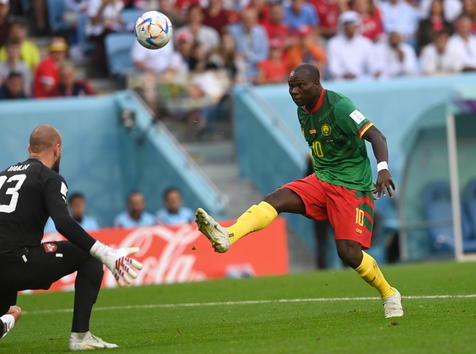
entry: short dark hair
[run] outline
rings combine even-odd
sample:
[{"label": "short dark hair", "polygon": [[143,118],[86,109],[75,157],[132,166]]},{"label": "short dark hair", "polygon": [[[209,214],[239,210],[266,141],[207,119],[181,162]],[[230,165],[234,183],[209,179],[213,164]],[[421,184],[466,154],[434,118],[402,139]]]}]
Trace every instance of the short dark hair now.
[{"label": "short dark hair", "polygon": [[71,204],[76,199],[81,199],[85,200],[85,197],[83,193],[79,192],[75,192],[71,194],[70,195],[68,199],[68,203]]},{"label": "short dark hair", "polygon": [[7,79],[15,78],[19,78],[23,79],[23,76],[21,72],[16,71],[12,71],[8,74]]},{"label": "short dark hair", "polygon": [[297,66],[293,69],[293,72],[298,73],[296,72],[306,71],[308,72],[311,79],[316,82],[320,82],[320,74],[318,68],[314,65],[306,63],[304,63]]},{"label": "short dark hair", "polygon": [[173,187],[168,187],[163,193],[163,200],[166,200],[169,195],[170,194],[174,192],[179,192],[177,193],[181,194],[180,190],[178,188],[171,186]]}]

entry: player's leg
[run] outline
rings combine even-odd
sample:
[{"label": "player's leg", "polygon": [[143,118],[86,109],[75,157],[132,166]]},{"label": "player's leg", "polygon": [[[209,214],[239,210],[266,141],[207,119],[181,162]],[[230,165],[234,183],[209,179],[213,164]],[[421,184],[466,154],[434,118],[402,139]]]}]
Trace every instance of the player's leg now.
[{"label": "player's leg", "polygon": [[232,244],[241,238],[251,233],[265,228],[282,212],[305,213],[305,207],[300,197],[294,192],[287,188],[280,188],[265,197],[263,201],[256,205],[252,206],[241,215],[234,224],[227,228],[223,227],[219,224],[201,208],[197,209],[196,214],[196,221],[199,229],[212,243],[218,252],[226,252]]},{"label": "player's leg", "polygon": [[403,316],[403,309],[401,303],[401,296],[399,292],[388,283],[374,258],[362,250],[362,246],[357,242],[351,240],[337,239],[336,242],[338,253],[343,262],[354,269],[360,277],[373,287],[377,289],[384,302],[384,313],[386,318]]},{"label": "player's leg", "polygon": [[118,345],[108,343],[92,335],[89,331],[89,324],[92,308],[97,299],[103,275],[103,266],[97,259],[70,242],[47,242],[38,247],[31,248],[26,256],[29,270],[29,275],[23,278],[21,289],[48,289],[52,283],[61,278],[76,271],[75,292],[72,331],[70,339],[70,350],[82,350],[100,348],[114,348]]},{"label": "player's leg", "polygon": [[330,221],[335,231],[336,245],[339,256],[345,264],[355,269],[358,275],[370,285],[377,289],[384,302],[385,317],[398,317],[403,315],[403,310],[401,306],[401,297],[397,290],[388,283],[375,260],[363,250],[370,247],[371,242],[374,208],[373,200],[370,192],[362,192],[350,190],[344,187],[328,185],[328,212]]}]

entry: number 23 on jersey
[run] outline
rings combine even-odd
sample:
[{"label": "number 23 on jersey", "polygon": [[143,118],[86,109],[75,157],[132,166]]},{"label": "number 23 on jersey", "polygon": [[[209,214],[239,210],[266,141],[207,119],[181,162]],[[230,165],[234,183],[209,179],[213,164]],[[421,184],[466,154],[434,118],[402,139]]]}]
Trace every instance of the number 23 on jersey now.
[{"label": "number 23 on jersey", "polygon": [[[6,176],[0,176],[0,197],[3,193],[8,196],[11,196],[9,204],[0,204],[0,212],[7,213],[11,213],[15,211],[18,201],[19,195],[19,191],[23,184],[26,178],[26,174],[17,174],[19,175],[14,175],[9,178]],[[5,192],[2,191],[4,185],[9,186],[11,184],[13,185],[9,188],[7,188]]]}]

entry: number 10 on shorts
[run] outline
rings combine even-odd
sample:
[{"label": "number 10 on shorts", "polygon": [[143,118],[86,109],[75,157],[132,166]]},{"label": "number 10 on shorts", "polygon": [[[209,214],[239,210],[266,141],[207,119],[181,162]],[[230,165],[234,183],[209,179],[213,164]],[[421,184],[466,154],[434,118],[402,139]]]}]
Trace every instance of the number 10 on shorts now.
[{"label": "number 10 on shorts", "polygon": [[358,208],[356,208],[356,221],[355,221],[357,225],[362,226],[364,225],[364,211]]}]

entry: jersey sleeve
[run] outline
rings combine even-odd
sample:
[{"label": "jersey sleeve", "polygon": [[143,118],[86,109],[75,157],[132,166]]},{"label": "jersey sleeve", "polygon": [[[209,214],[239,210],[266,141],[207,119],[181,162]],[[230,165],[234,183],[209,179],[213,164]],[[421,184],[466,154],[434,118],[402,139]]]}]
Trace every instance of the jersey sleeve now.
[{"label": "jersey sleeve", "polygon": [[43,190],[45,203],[49,214],[54,222],[57,231],[60,233],[73,243],[88,253],[92,245],[96,242],[70,215],[67,206],[67,195],[68,189],[65,181],[61,176],[52,174],[45,179]]},{"label": "jersey sleeve", "polygon": [[335,109],[336,115],[336,122],[339,127],[346,133],[350,135],[356,135],[360,138],[362,138],[366,131],[373,125],[355,106],[351,100],[347,99],[343,99],[338,102]]}]

